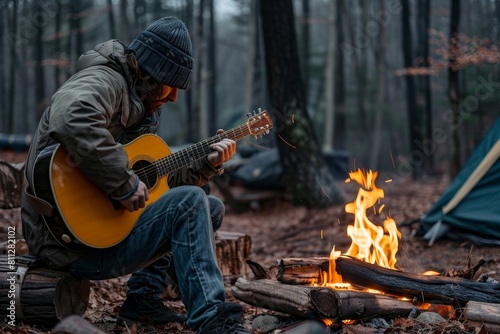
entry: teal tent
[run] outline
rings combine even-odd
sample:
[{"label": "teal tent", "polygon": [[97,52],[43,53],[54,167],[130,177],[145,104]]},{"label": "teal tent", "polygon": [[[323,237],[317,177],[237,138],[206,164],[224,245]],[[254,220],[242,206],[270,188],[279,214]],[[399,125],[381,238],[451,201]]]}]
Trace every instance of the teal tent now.
[{"label": "teal tent", "polygon": [[431,244],[441,237],[445,236],[455,239],[468,240],[476,244],[484,245],[488,244],[495,245],[500,245],[500,117],[492,126],[455,178],[440,198],[420,220],[420,232],[424,240],[428,240]]}]

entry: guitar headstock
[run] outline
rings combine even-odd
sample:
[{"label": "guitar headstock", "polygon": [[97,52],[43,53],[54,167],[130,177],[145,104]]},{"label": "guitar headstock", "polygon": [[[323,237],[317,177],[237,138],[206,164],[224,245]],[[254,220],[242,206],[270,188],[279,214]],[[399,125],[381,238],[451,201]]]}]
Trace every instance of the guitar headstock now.
[{"label": "guitar headstock", "polygon": [[265,110],[263,111],[259,108],[258,112],[255,112],[248,114],[248,118],[247,125],[251,134],[256,138],[260,135],[268,134],[270,129],[272,128],[272,120],[270,114]]}]

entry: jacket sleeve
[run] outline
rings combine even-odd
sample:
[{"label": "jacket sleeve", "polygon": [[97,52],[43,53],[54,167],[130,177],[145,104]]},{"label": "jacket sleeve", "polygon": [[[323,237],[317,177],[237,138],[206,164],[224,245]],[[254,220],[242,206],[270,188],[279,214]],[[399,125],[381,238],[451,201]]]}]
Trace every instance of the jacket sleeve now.
[{"label": "jacket sleeve", "polygon": [[100,69],[85,70],[74,75],[72,79],[66,82],[54,95],[51,102],[50,130],[50,136],[60,143],[69,153],[76,164],[89,179],[107,194],[117,199],[132,193],[137,182],[137,178],[128,167],[128,160],[126,152],[121,144],[116,143],[112,135],[107,128],[113,118],[118,117],[122,98],[125,87],[123,79],[113,70],[104,67]]}]

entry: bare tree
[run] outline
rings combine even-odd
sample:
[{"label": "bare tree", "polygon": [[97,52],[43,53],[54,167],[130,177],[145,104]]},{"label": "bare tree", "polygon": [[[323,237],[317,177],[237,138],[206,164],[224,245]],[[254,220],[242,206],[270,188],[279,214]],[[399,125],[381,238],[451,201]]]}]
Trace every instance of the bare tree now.
[{"label": "bare tree", "polygon": [[[417,65],[425,68],[429,68],[429,40],[430,18],[430,10],[431,0],[421,0],[417,2],[417,17],[416,21],[417,25],[417,43],[416,56],[419,61]],[[424,75],[419,77],[417,83],[418,85],[416,102],[419,110],[418,112],[423,116],[422,121],[423,119],[422,125],[425,121],[425,137],[427,141],[431,140],[432,134],[432,99],[429,75]],[[426,156],[427,162],[427,167],[429,171],[433,171],[433,155],[431,154]]]},{"label": "bare tree", "polygon": [[448,73],[448,92],[450,107],[452,114],[452,153],[450,161],[450,175],[453,179],[460,169],[461,164],[460,149],[460,136],[459,101],[459,80],[458,69],[456,65],[456,59],[454,55],[457,55],[460,14],[460,3],[457,1],[451,1],[450,39],[449,44],[450,55]]},{"label": "bare tree", "polygon": [[9,38],[10,46],[10,60],[9,73],[8,96],[8,103],[6,124],[7,124],[6,132],[11,134],[14,130],[14,120],[15,106],[16,84],[16,75],[15,70],[17,67],[15,63],[16,59],[16,52],[18,45],[17,28],[18,0],[12,0],[12,10],[11,21]]},{"label": "bare tree", "polygon": [[[405,75],[406,87],[406,99],[408,111],[408,117],[409,125],[408,123],[410,147],[410,152],[417,152],[419,149],[417,143],[421,142],[421,132],[418,111],[417,112],[416,103],[414,77],[410,75]],[[405,68],[409,68],[413,66],[412,36],[410,26],[410,15],[409,0],[401,0],[402,6],[402,12],[403,42],[402,40],[404,64]],[[414,179],[418,177],[420,173],[421,165],[415,164],[412,169]]]},{"label": "bare tree", "polygon": [[218,118],[217,107],[217,96],[216,92],[217,84],[217,70],[216,61],[217,51],[216,53],[217,45],[215,23],[214,0],[208,0],[207,4],[209,8],[209,29],[208,27],[209,35],[207,49],[207,75],[206,82],[207,80],[208,110],[208,118],[207,127],[210,135],[214,135],[217,129]]},{"label": "bare tree", "polygon": [[[37,24],[36,29],[36,34],[34,44],[35,48],[34,52],[35,74],[35,98],[37,119],[41,116],[45,108],[46,103],[45,100],[44,68],[43,64],[44,56],[44,43],[43,38],[44,28],[44,24]],[[43,10],[42,5],[40,1],[36,1],[34,4],[34,17],[43,17]]]},{"label": "bare tree", "polygon": [[[385,105],[387,80],[386,79],[386,63],[385,59],[386,47],[386,35],[384,26],[380,24],[380,31],[378,35],[378,48],[375,49],[376,70],[377,84],[378,89],[375,106],[374,125],[373,137],[370,164],[371,168],[378,169],[378,161],[380,153],[382,137],[383,114]],[[385,9],[385,4],[384,0],[379,0],[380,6],[382,13]]]},{"label": "bare tree", "polygon": [[110,38],[117,38],[116,29],[115,18],[113,9],[113,5],[112,0],[107,0],[108,20],[109,26]]},{"label": "bare tree", "polygon": [[205,78],[205,63],[206,43],[204,25],[205,0],[200,0],[198,6],[198,12],[196,17],[195,34],[195,43],[197,56],[195,60],[195,66],[196,68],[194,80],[194,97],[191,118],[188,124],[190,128],[188,135],[189,141],[196,142],[203,138],[202,127],[202,123],[206,123],[206,111],[201,109],[206,107],[206,94],[204,76]]},{"label": "bare tree", "polygon": [[301,29],[302,27],[301,46],[301,54],[300,54],[302,66],[302,70],[303,76],[305,83],[305,102],[307,106],[308,94],[308,89],[309,67],[309,62],[311,46],[310,39],[310,26],[311,22],[310,13],[310,0],[302,0],[302,22]]},{"label": "bare tree", "polygon": [[[120,29],[118,30],[119,35],[115,37],[118,38],[123,41],[127,43],[131,41],[131,34],[130,21],[127,14],[128,0],[120,0],[119,7],[119,25]],[[135,21],[133,23],[137,24]],[[136,29],[138,29],[137,26]]]},{"label": "bare tree", "polygon": [[248,112],[248,111],[252,110],[254,95],[255,71],[256,56],[258,39],[257,36],[257,7],[258,1],[252,1],[250,4],[249,36],[249,45],[247,54],[246,75],[246,81],[244,97],[244,110]]},{"label": "bare tree", "polygon": [[[5,105],[5,80],[6,78],[5,73],[6,57],[5,48],[1,47],[0,50],[0,105]],[[5,45],[6,38],[4,32],[4,24],[6,16],[7,10],[6,11],[7,3],[3,1],[0,5],[0,41],[1,45]],[[0,118],[0,122],[2,125],[7,123],[4,117],[4,113],[1,113]],[[0,126],[0,131],[4,131],[3,126]]]},{"label": "bare tree", "polygon": [[324,132],[323,149],[327,152],[332,150],[334,145],[334,137],[333,133],[335,128],[335,100],[334,102],[335,94],[335,90],[334,86],[335,82],[334,76],[335,58],[335,47],[336,43],[335,38],[335,26],[334,22],[335,14],[335,5],[334,0],[329,0],[328,21],[328,25],[327,56],[326,54],[327,62],[326,70],[325,99],[325,113]]},{"label": "bare tree", "polygon": [[[334,133],[334,149],[345,150],[347,141],[346,136],[346,104],[345,97],[346,93],[345,82],[345,75],[344,58],[339,47],[337,47],[337,52],[335,52],[335,84],[334,82],[335,90],[335,108]],[[335,24],[337,39],[337,46],[343,45],[344,41],[343,11],[344,0],[336,0],[336,17]]]},{"label": "bare tree", "polygon": [[324,162],[316,135],[306,108],[305,103],[294,21],[293,7],[291,0],[261,1],[261,12],[266,59],[267,79],[273,109],[274,123],[274,129],[286,183],[287,191],[291,196],[292,203],[309,207],[319,207],[343,201],[343,197],[335,185],[333,177]]},{"label": "bare tree", "polygon": [[62,6],[58,1],[56,4],[55,26],[54,37],[54,58],[56,62],[54,69],[54,78],[55,88],[59,87],[62,82],[61,73],[61,34],[62,12]]}]

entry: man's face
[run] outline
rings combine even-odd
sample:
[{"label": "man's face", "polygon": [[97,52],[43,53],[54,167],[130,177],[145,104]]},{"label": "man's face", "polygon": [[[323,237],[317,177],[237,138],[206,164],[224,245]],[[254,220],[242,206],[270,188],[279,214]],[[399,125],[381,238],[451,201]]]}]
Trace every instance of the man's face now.
[{"label": "man's face", "polygon": [[156,100],[154,104],[155,108],[159,108],[160,107],[164,104],[168,102],[174,102],[177,100],[178,88],[165,85],[163,85],[163,92],[161,96]]}]

